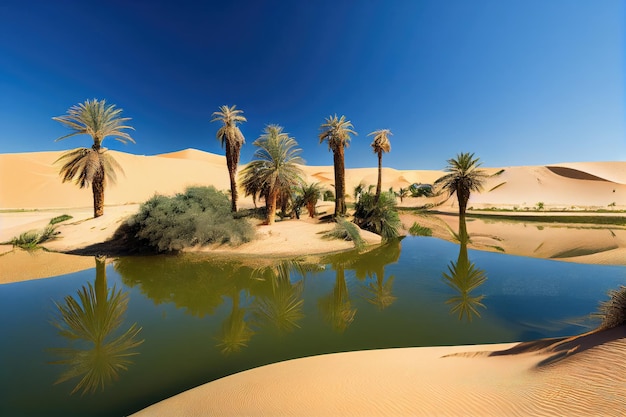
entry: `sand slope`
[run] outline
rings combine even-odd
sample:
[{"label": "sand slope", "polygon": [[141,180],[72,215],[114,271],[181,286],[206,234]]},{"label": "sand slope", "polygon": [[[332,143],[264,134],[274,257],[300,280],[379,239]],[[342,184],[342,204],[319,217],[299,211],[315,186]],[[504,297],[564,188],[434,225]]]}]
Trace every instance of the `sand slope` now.
[{"label": "sand slope", "polygon": [[138,417],[181,416],[473,416],[620,416],[626,414],[626,326],[611,330],[562,340],[541,341],[519,344],[389,349],[323,355],[284,362],[257,368],[217,380],[165,400],[135,414]]},{"label": "sand slope", "polygon": [[[473,193],[469,206],[533,207],[539,202],[543,202],[546,208],[609,208],[610,204],[615,203],[614,209],[626,209],[626,162],[595,162],[591,163],[571,163],[546,166],[524,166],[500,168],[484,168],[490,174],[504,170],[501,174],[489,179],[482,193]],[[107,187],[105,199],[106,205],[118,205],[143,202],[157,192],[168,195],[183,191],[187,185],[212,185],[221,190],[229,190],[229,182],[224,157],[193,149],[154,156],[144,156],[114,151],[110,151],[126,172],[119,176],[118,184]],[[62,184],[58,175],[59,165],[54,164],[62,152],[37,152],[32,153],[0,154],[0,209],[35,209],[81,207],[92,206],[91,190],[79,190],[75,185],[68,183]],[[405,188],[414,183],[432,183],[445,173],[443,171],[411,170],[399,170],[384,167],[382,190]],[[377,168],[346,169],[346,191],[350,197],[358,184],[375,185],[377,178]],[[307,182],[318,182],[331,191],[335,178],[329,158],[329,166],[303,166]],[[245,198],[241,192],[242,204],[251,206],[251,200]],[[415,199],[405,199],[408,205],[416,203]],[[570,169],[555,172],[554,167]]]}]

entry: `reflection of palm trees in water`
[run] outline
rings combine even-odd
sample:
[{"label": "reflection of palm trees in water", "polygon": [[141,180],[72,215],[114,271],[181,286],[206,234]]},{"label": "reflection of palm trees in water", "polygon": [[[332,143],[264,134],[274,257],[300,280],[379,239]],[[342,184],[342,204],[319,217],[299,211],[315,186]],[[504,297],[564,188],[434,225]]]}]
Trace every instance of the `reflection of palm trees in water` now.
[{"label": "reflection of palm trees in water", "polygon": [[458,295],[450,298],[445,302],[452,305],[450,313],[457,313],[461,321],[465,315],[470,322],[474,316],[480,317],[479,308],[486,308],[482,302],[484,295],[475,296],[470,293],[483,284],[487,278],[484,271],[476,267],[474,263],[470,262],[468,255],[467,245],[469,241],[469,236],[466,228],[465,217],[461,216],[459,222],[459,232],[457,236],[460,245],[459,254],[456,262],[450,262],[447,273],[443,273],[444,282],[449,286],[458,292]]},{"label": "reflection of palm trees in water", "polygon": [[338,264],[334,266],[336,273],[336,281],[332,292],[319,300],[318,305],[324,317],[331,325],[335,331],[342,332],[346,330],[349,325],[353,322],[357,309],[352,307],[349,297],[348,289],[345,277],[345,269],[344,265]]},{"label": "reflection of palm trees in water", "polygon": [[68,295],[62,303],[55,303],[60,315],[53,319],[52,324],[58,328],[60,335],[70,340],[73,344],[83,340],[89,346],[85,348],[74,347],[50,349],[61,359],[50,363],[66,365],[68,369],[60,375],[55,385],[81,376],[81,378],[72,392],[93,393],[99,388],[103,390],[105,386],[118,377],[121,371],[125,371],[132,362],[129,357],[139,353],[132,350],[144,342],[136,339],[141,330],[134,322],[122,335],[112,338],[113,333],[122,325],[128,302],[128,295],[115,287],[108,288],[106,278],[106,265],[104,257],[96,257],[96,277],[94,285],[83,286],[77,293],[78,299]]},{"label": "reflection of palm trees in water", "polygon": [[232,300],[232,308],[230,314],[222,325],[222,329],[219,338],[219,342],[217,346],[221,348],[222,353],[227,354],[238,352],[243,347],[247,347],[247,344],[255,333],[247,322],[246,317],[247,309],[240,306],[240,297],[243,290],[238,286],[234,286],[230,292],[229,296]]},{"label": "reflection of palm trees in water", "polygon": [[297,272],[303,277],[310,268],[300,262],[292,261],[287,261],[274,266],[258,269],[253,272],[253,278],[267,282],[269,286],[267,293],[257,296],[255,300],[255,315],[259,322],[271,323],[281,331],[288,332],[300,327],[298,323],[304,316],[303,311],[304,302],[302,295],[304,288],[304,278],[295,283],[291,284],[291,270]]},{"label": "reflection of palm trees in water", "polygon": [[398,261],[401,249],[400,240],[396,239],[385,245],[373,250],[360,259],[355,268],[357,278],[361,279],[367,276],[371,277],[376,276],[376,282],[369,282],[367,286],[363,286],[366,292],[365,300],[383,310],[391,305],[398,299],[392,293],[393,284],[395,277],[390,275],[385,282],[385,266]]}]

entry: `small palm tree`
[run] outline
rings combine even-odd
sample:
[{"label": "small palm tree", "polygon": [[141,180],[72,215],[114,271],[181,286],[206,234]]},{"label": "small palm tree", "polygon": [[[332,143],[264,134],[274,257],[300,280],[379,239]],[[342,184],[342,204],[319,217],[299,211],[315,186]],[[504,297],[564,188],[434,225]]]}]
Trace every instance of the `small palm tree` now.
[{"label": "small palm tree", "polygon": [[313,218],[315,215],[315,211],[318,200],[322,197],[322,189],[319,183],[312,183],[310,184],[301,184],[297,191],[299,194],[298,198],[302,205],[306,207],[310,218]]},{"label": "small palm tree", "polygon": [[345,147],[349,146],[350,136],[358,134],[353,129],[353,125],[342,115],[339,119],[336,114],[333,116],[329,116],[324,123],[320,126],[321,132],[319,135],[320,143],[327,141],[329,148],[333,153],[334,161],[335,193],[335,216],[344,216],[346,212],[345,193],[345,159],[344,155]]},{"label": "small palm tree", "polygon": [[269,225],[273,224],[278,196],[283,192],[290,191],[296,185],[302,181],[303,172],[297,164],[305,163],[299,155],[302,149],[296,147],[298,143],[284,131],[282,127],[277,125],[269,125],[264,129],[264,133],[253,143],[258,148],[254,155],[254,160],[247,165],[241,173],[242,182],[250,181],[250,176],[256,176],[258,180],[267,190],[266,200],[267,210],[267,221]]},{"label": "small palm tree", "polygon": [[447,160],[448,165],[445,170],[447,174],[435,181],[435,185],[439,186],[449,193],[449,197],[456,193],[459,205],[459,215],[464,218],[466,211],[467,203],[470,197],[471,192],[476,191],[481,191],[484,181],[488,177],[483,170],[478,169],[480,166],[479,158],[474,158],[474,153],[461,153],[455,158]]},{"label": "small palm tree", "polygon": [[63,165],[60,170],[63,182],[74,181],[81,189],[92,185],[94,212],[94,217],[102,216],[104,212],[104,190],[108,180],[113,184],[116,180],[116,170],[123,172],[122,168],[101,144],[105,138],[111,136],[122,143],[135,142],[125,129],[135,129],[124,124],[131,119],[120,117],[122,110],[114,105],[107,105],[104,99],[100,101],[92,99],[71,107],[65,115],[52,118],[70,128],[72,132],[55,140],[62,140],[75,135],[88,134],[93,138],[92,148],[79,148],[63,153],[55,163],[62,161]]},{"label": "small palm tree", "polygon": [[219,121],[223,123],[216,135],[217,139],[225,150],[225,154],[229,175],[231,190],[231,208],[232,212],[237,212],[237,186],[235,178],[240,156],[240,151],[242,146],[245,142],[245,138],[237,125],[248,120],[242,115],[242,110],[236,109],[236,105],[230,106],[223,105],[219,107],[219,111],[213,113],[213,118],[211,122]]},{"label": "small palm tree", "polygon": [[388,129],[382,129],[370,133],[368,136],[374,136],[374,139],[371,145],[378,158],[378,175],[376,191],[375,197],[375,201],[378,201],[381,192],[382,182],[382,153],[384,152],[388,153],[391,149],[390,142],[388,137],[392,135],[391,131]]},{"label": "small palm tree", "polygon": [[403,202],[403,198],[407,197],[409,194],[409,190],[406,188],[400,188],[398,192],[394,194],[396,194],[400,199],[401,204]]}]

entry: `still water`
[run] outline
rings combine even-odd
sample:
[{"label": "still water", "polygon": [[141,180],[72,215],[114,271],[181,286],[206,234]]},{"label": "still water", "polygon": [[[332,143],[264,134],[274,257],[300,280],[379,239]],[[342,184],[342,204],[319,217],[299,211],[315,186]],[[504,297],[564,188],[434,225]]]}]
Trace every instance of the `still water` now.
[{"label": "still water", "polygon": [[599,322],[590,317],[610,289],[626,284],[626,267],[576,264],[469,250],[463,240],[458,244],[427,237],[409,237],[364,254],[350,253],[329,256],[316,263],[292,261],[261,267],[195,256],[121,258],[107,265],[94,258],[94,269],[53,278],[0,286],[1,363],[0,416],[123,416],[192,387],[243,370],[288,359],[333,352],[381,348],[507,342],[577,334],[595,327]]}]

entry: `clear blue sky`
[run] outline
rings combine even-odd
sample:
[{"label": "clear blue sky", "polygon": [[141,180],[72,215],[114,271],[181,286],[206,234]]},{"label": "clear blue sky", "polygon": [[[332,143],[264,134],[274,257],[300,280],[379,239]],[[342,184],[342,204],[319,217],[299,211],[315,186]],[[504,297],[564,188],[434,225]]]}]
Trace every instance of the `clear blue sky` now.
[{"label": "clear blue sky", "polygon": [[624,1],[611,0],[428,0],[196,1],[55,1],[1,0],[0,13],[0,153],[58,150],[91,145],[86,135],[54,143],[67,130],[50,118],[87,99],[102,98],[124,109],[124,116],[131,117],[136,145],[105,140],[104,147],[148,155],[192,148],[224,154],[215,136],[218,125],[210,122],[212,112],[224,104],[237,104],[249,121],[240,127],[247,141],[240,161],[249,162],[255,149],[252,144],[266,124],[280,124],[298,141],[308,165],[332,165],[332,154],[318,140],[319,126],[329,114],[346,115],[358,132],[346,154],[347,167],[376,166],[367,133],[384,127],[392,130],[392,151],[383,157],[383,165],[403,169],[441,169],[449,158],[463,151],[475,152],[487,167],[581,161],[626,160],[624,60],[626,15]]}]

